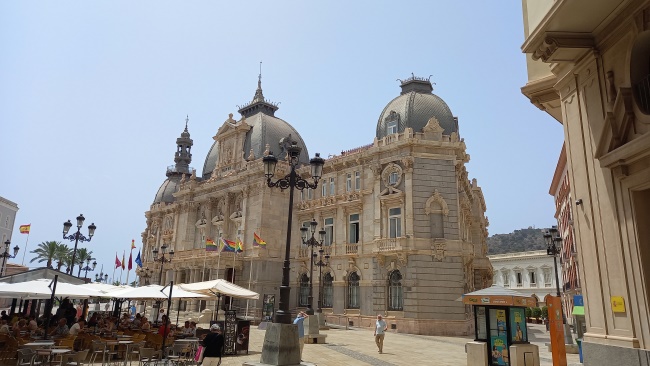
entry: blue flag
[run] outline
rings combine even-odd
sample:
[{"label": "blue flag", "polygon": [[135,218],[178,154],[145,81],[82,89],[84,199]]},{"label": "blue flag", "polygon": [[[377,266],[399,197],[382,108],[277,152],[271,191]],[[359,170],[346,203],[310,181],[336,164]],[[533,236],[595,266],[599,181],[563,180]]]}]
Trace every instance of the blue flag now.
[{"label": "blue flag", "polygon": [[140,251],[139,251],[137,256],[135,260],[135,263],[140,267],[142,267],[142,263],[140,253]]}]

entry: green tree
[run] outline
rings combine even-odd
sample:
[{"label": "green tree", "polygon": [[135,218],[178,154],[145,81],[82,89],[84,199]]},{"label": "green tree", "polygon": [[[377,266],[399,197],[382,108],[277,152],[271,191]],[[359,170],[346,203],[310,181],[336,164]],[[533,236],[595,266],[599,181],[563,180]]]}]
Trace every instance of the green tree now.
[{"label": "green tree", "polygon": [[540,318],[542,314],[542,310],[538,307],[536,307],[532,309],[532,316],[537,319],[539,319]]},{"label": "green tree", "polygon": [[532,316],[532,309],[530,307],[526,307],[528,308],[525,308],[525,315],[527,318],[531,318]]},{"label": "green tree", "polygon": [[89,251],[85,248],[81,248],[77,250],[75,261],[75,265],[79,265],[79,268],[77,277],[80,277],[81,268],[85,266],[87,260],[93,261],[91,260],[93,260],[92,256],[93,252]]},{"label": "green tree", "polygon": [[54,260],[58,260],[56,259],[57,253],[59,246],[63,245],[62,243],[54,241],[48,241],[38,244],[36,249],[29,252],[36,255],[30,262],[38,261],[38,263],[47,262],[46,267],[49,268],[53,268],[52,264]]},{"label": "green tree", "polygon": [[57,270],[61,272],[61,268],[64,264],[68,268],[70,268],[71,256],[71,250],[66,244],[58,243],[59,244],[55,253],[54,258],[57,262]]},{"label": "green tree", "polygon": [[542,313],[542,318],[547,319],[548,319],[548,308],[547,306],[543,306],[541,309]]}]

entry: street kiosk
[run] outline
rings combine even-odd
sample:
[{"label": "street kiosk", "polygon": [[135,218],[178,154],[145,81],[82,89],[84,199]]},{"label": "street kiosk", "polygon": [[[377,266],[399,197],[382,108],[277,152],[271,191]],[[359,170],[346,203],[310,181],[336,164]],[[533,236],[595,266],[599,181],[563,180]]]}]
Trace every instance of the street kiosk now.
[{"label": "street kiosk", "polygon": [[467,366],[501,366],[540,365],[538,346],[528,343],[528,332],[525,313],[525,308],[537,306],[534,298],[500,286],[494,285],[490,287],[463,295],[462,302],[473,307],[475,326],[475,341],[467,343]]}]

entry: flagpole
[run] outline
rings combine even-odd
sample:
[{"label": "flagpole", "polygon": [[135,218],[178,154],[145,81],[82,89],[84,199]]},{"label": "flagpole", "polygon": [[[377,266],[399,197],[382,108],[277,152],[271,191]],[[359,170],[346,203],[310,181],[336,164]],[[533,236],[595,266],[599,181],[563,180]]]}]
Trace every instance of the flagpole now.
[{"label": "flagpole", "polygon": [[[25,266],[24,265],[24,261],[27,250],[27,248],[30,232],[28,232],[28,235],[26,240],[25,249],[23,253],[23,256],[21,265]],[[30,230],[31,232],[31,227]]]},{"label": "flagpole", "polygon": [[[248,286],[249,291],[251,286],[252,273],[253,263],[252,256],[251,254],[250,263],[250,268]],[[246,304],[246,318],[248,318],[249,303],[249,299],[247,299]]]},{"label": "flagpole", "polygon": [[[114,268],[114,269],[112,277],[112,284],[116,283],[115,282],[115,271],[117,267],[116,265]],[[117,258],[117,251],[116,253],[116,260]]]},{"label": "flagpole", "polygon": [[132,254],[133,248],[131,248],[129,262],[129,267],[127,273],[127,278],[126,283],[128,287],[129,284],[129,277],[132,264]]},{"label": "flagpole", "polygon": [[124,265],[125,254],[125,250],[123,253],[123,258],[121,267],[120,280],[120,285],[122,285],[123,272],[125,264]]},{"label": "flagpole", "polygon": [[[233,259],[232,278],[232,282],[234,285],[235,277],[235,269],[237,252],[237,248],[236,246],[235,251],[233,254]],[[232,307],[233,297],[231,296],[229,300],[229,308],[232,309]]]}]

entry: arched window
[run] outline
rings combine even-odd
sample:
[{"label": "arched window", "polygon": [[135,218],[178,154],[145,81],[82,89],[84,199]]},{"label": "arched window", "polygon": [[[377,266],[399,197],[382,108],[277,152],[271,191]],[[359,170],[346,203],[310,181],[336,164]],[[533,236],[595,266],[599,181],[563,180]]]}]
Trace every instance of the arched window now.
[{"label": "arched window", "polygon": [[359,287],[360,277],[356,272],[352,272],[348,277],[348,300],[347,309],[359,309],[359,300],[360,296],[359,291]]},{"label": "arched window", "polygon": [[390,273],[388,279],[388,310],[399,311],[403,310],[403,288],[401,282],[402,276],[399,270],[395,270]]},{"label": "arched window", "polygon": [[309,293],[309,278],[306,273],[303,273],[300,278],[299,302],[299,306],[307,306],[309,305],[308,301]]},{"label": "arched window", "polygon": [[640,33],[632,49],[630,71],[630,76],[633,92],[638,108],[645,114],[650,114],[650,30]]},{"label": "arched window", "polygon": [[323,277],[323,291],[322,308],[332,308],[333,296],[333,279],[332,275],[328,271]]}]

